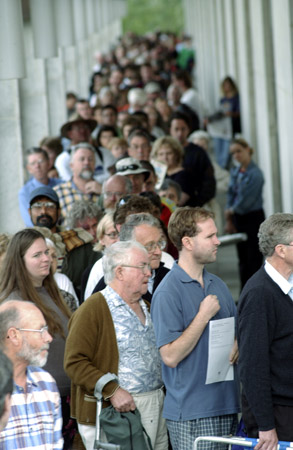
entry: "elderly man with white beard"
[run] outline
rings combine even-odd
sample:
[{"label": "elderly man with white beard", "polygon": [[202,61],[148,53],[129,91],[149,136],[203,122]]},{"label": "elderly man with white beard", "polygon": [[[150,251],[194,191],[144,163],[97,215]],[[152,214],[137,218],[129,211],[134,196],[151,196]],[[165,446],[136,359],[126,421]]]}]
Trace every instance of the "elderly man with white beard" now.
[{"label": "elderly man with white beard", "polygon": [[52,337],[49,333],[43,314],[33,303],[28,301],[9,300],[2,303],[0,307],[0,348],[9,358],[13,365],[14,388],[11,398],[11,410],[7,426],[0,434],[0,448],[4,450],[11,450],[16,448],[46,450],[63,449],[61,404],[59,392],[55,381],[49,373],[40,368],[46,364],[49,349],[49,345],[52,341]]},{"label": "elderly man with white beard", "polygon": [[61,216],[64,221],[68,212],[71,208],[74,202],[81,200],[90,200],[96,203],[101,192],[102,186],[94,179],[95,163],[95,148],[90,144],[86,142],[81,142],[72,148],[70,167],[73,175],[70,181],[68,181],[57,186],[55,190],[58,196],[61,210]]}]

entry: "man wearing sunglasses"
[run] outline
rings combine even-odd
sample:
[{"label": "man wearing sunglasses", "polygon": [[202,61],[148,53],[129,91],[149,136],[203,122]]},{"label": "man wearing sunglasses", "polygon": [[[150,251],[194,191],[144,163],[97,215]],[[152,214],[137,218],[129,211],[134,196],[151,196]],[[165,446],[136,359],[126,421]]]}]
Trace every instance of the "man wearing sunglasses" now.
[{"label": "man wearing sunglasses", "polygon": [[49,373],[40,368],[46,364],[50,344],[52,339],[42,313],[33,303],[14,300],[10,300],[2,303],[0,307],[0,348],[9,358],[13,364],[14,374],[14,388],[11,398],[11,410],[7,426],[0,434],[0,449],[28,448],[41,450],[50,449],[63,449],[62,426],[62,418],[59,392],[55,381]]}]

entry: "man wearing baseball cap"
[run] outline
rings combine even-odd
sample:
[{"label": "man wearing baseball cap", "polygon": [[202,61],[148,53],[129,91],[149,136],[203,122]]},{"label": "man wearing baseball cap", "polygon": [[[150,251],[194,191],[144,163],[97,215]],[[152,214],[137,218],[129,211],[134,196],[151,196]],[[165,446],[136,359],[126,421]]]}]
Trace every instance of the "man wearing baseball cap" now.
[{"label": "man wearing baseball cap", "polygon": [[31,217],[34,226],[43,227],[47,228],[58,237],[58,240],[62,239],[62,242],[65,246],[66,252],[61,271],[67,275],[73,283],[77,295],[79,295],[81,279],[81,275],[87,266],[95,263],[101,256],[100,252],[93,251],[93,238],[91,234],[84,229],[81,229],[81,224],[76,228],[66,230],[62,227],[58,226],[58,220],[61,213],[58,196],[54,190],[49,187],[41,187],[31,192],[29,213]]},{"label": "man wearing baseball cap", "polygon": [[63,179],[51,178],[48,176],[49,168],[49,159],[46,151],[41,148],[37,147],[32,147],[25,151],[26,168],[28,172],[31,177],[30,178],[19,191],[18,195],[20,212],[23,220],[26,226],[32,226],[32,222],[28,213],[29,201],[30,196],[31,192],[37,188],[42,187],[48,187],[52,188],[58,184],[62,183]]},{"label": "man wearing baseball cap", "polygon": [[45,227],[50,229],[52,233],[57,233],[57,224],[60,214],[60,209],[58,196],[54,190],[47,186],[36,188],[31,194],[29,202],[30,207],[29,212],[33,225],[36,226]]}]

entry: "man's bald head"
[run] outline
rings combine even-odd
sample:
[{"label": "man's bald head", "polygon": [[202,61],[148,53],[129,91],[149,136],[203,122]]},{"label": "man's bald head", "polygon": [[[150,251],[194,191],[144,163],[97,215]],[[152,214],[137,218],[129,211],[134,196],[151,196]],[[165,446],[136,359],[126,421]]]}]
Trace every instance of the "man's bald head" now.
[{"label": "man's bald head", "polygon": [[8,330],[12,327],[20,327],[21,324],[26,321],[29,322],[32,316],[39,315],[43,316],[41,312],[37,306],[33,302],[27,301],[10,299],[3,302],[0,306],[0,348],[4,350]]}]

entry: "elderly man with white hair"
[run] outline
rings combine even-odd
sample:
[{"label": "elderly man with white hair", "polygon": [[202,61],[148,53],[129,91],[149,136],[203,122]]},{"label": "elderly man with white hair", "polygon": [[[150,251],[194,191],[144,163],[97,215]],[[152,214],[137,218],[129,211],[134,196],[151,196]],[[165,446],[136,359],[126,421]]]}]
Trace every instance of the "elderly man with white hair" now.
[{"label": "elderly man with white hair", "polygon": [[106,249],[103,266],[107,288],[91,296],[74,314],[70,322],[65,354],[65,369],[72,382],[72,416],[77,419],[79,431],[87,449],[92,449],[95,437],[95,428],[96,404],[94,394],[95,388],[103,394],[103,406],[113,405],[117,412],[132,412],[137,408],[140,412],[142,423],[151,440],[153,448],[157,450],[168,450],[168,442],[165,422],[162,416],[162,411],[164,396],[161,375],[161,363],[159,353],[156,348],[154,331],[147,304],[140,298],[148,289],[148,280],[151,274],[148,253],[142,245],[135,241],[115,242]]}]

